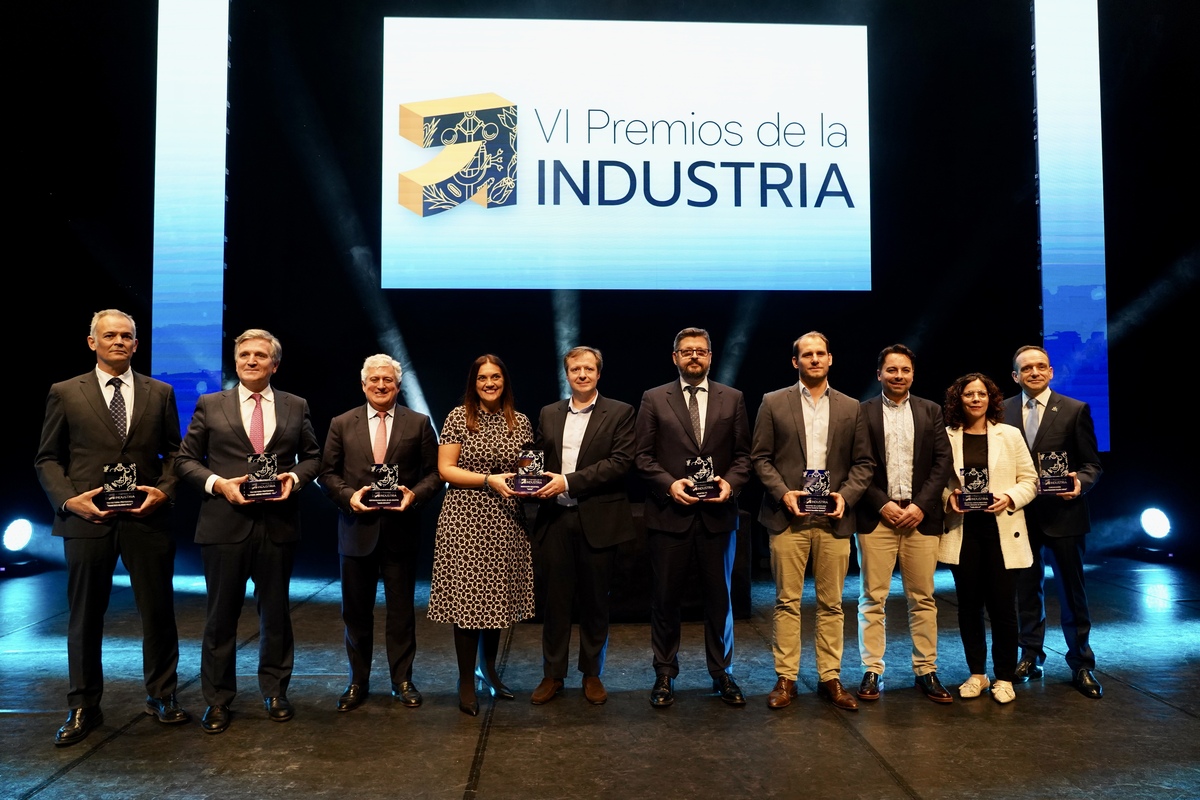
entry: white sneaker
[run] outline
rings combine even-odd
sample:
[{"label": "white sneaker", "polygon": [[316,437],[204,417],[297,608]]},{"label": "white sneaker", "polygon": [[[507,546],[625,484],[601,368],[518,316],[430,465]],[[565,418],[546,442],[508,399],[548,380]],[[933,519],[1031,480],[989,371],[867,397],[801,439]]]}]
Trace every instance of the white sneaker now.
[{"label": "white sneaker", "polygon": [[[966,681],[959,688],[960,697],[966,699],[978,697],[983,691],[987,690],[990,684],[988,677],[985,675],[973,675]],[[1011,683],[1009,689],[1011,693]]]},{"label": "white sneaker", "polygon": [[1007,681],[996,680],[992,686],[991,693],[993,699],[997,702],[1003,704],[1011,702],[1015,699],[1015,695],[1012,683]]}]

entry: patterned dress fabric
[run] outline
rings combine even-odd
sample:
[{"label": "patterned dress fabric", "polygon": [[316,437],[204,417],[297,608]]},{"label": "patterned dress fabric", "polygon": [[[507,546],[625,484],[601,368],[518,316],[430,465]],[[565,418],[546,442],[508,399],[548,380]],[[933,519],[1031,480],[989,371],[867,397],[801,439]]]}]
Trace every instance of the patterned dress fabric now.
[{"label": "patterned dress fabric", "polygon": [[[530,544],[521,503],[517,498],[504,498],[490,490],[450,488],[445,496],[436,531],[433,572],[428,614],[430,620],[472,629],[503,629],[534,614],[533,575]],[[516,430],[509,432],[503,413],[489,414],[480,411],[478,432],[471,433],[467,428],[464,407],[455,407],[444,423],[439,443],[462,445],[458,466],[474,473],[515,473],[521,447],[534,439],[529,419],[518,412]]]}]

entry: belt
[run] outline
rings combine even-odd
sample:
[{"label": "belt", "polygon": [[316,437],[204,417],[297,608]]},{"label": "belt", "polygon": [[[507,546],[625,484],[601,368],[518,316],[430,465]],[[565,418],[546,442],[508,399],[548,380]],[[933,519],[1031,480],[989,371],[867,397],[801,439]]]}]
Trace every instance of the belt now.
[{"label": "belt", "polygon": [[910,499],[901,499],[897,500],[892,500],[902,509],[907,508],[913,501]]}]

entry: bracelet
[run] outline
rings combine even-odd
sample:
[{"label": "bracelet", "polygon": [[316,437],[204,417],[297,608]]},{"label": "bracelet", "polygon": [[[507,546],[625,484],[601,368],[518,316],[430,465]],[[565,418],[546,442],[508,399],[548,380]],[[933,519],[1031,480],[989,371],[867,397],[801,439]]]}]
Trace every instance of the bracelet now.
[{"label": "bracelet", "polygon": [[488,479],[491,475],[485,474],[482,486],[480,488],[484,490],[491,489],[488,483]]}]

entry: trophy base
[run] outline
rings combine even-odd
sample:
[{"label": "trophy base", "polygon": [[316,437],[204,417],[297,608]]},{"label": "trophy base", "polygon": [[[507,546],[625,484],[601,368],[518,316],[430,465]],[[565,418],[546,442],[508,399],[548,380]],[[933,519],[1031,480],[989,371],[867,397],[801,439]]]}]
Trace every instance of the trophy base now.
[{"label": "trophy base", "polygon": [[693,485],[686,491],[690,494],[701,500],[717,497],[720,495],[720,486],[714,481],[694,481]]},{"label": "trophy base", "polygon": [[836,498],[828,495],[802,495],[799,499],[799,505],[801,510],[807,514],[824,515],[835,513],[837,506]]},{"label": "trophy base", "polygon": [[133,490],[131,491],[117,491],[101,492],[94,497],[93,502],[96,507],[103,511],[126,511],[135,509],[141,506],[146,497],[146,492]]},{"label": "trophy base", "polygon": [[257,501],[279,498],[282,494],[282,482],[277,478],[263,480],[247,480],[240,485],[241,494],[248,500]]},{"label": "trophy base", "polygon": [[550,477],[545,475],[525,475],[519,474],[513,477],[514,485],[514,491],[519,494],[532,494],[537,492],[550,482]]},{"label": "trophy base", "polygon": [[1038,494],[1052,494],[1069,493],[1074,491],[1075,486],[1074,479],[1068,476],[1043,477],[1039,479],[1039,483]]},{"label": "trophy base", "polygon": [[995,502],[993,494],[989,493],[967,492],[959,494],[958,501],[959,507],[964,511],[977,511],[986,510]]},{"label": "trophy base", "polygon": [[374,508],[394,508],[400,506],[403,499],[399,490],[393,489],[372,489],[364,493],[363,505]]}]

